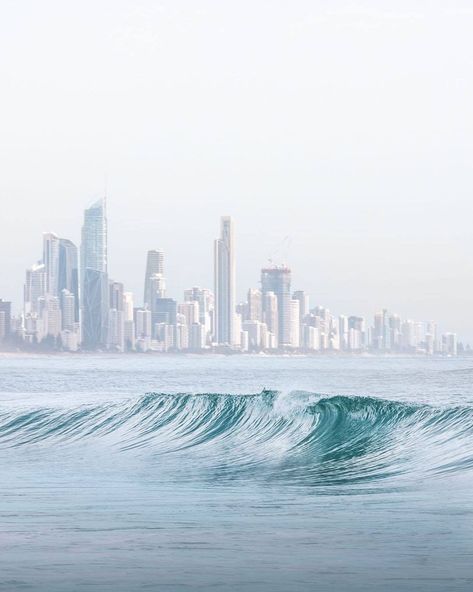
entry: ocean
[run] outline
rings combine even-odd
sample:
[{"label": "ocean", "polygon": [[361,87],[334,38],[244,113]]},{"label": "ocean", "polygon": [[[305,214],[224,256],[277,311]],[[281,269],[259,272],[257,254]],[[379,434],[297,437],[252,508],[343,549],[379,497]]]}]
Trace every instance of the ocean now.
[{"label": "ocean", "polygon": [[0,590],[54,592],[212,591],[289,592],[306,591],[355,592],[472,592],[473,584],[473,358],[212,356],[118,355],[0,355]]}]

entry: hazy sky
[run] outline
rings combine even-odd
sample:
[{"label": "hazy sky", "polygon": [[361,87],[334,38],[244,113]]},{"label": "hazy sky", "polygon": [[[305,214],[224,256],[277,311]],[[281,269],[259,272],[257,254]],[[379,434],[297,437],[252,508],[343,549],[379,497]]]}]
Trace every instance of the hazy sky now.
[{"label": "hazy sky", "polygon": [[151,1],[129,0],[34,1],[2,0],[0,7],[0,296],[20,304],[25,268],[41,257],[42,232],[51,230],[78,243],[83,209],[109,189],[109,259],[111,276],[137,293],[141,304],[146,249],[163,248],[166,254],[166,273],[170,295],[181,298],[183,289],[193,285],[212,286],[213,239],[217,236],[220,215],[232,215],[236,222],[238,294],[241,299],[249,286],[258,286],[259,270],[270,259],[287,262],[293,270],[293,289],[307,289],[313,303],[326,305],[335,313],[369,314],[384,306],[411,319],[438,319],[444,329],[457,330],[462,338],[473,339],[473,2],[461,1],[238,0]]}]

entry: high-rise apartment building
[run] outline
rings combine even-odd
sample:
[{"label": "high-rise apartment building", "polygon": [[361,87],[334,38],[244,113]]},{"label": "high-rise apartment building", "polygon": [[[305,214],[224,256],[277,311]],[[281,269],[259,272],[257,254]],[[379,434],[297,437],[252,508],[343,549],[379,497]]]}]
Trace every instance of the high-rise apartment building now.
[{"label": "high-rise apartment building", "polygon": [[239,340],[239,334],[237,339],[235,323],[235,265],[234,242],[234,225],[231,217],[226,216],[221,218],[221,233],[220,238],[215,241],[214,248],[214,268],[215,290],[215,328],[214,336],[215,342],[221,345],[235,345]]}]

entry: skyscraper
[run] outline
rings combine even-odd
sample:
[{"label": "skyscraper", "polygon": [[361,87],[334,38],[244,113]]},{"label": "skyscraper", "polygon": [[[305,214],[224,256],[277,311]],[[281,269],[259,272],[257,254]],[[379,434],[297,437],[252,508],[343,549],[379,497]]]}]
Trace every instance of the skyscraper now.
[{"label": "skyscraper", "polygon": [[93,269],[104,273],[108,273],[107,244],[107,229],[106,202],[105,197],[94,203],[91,207],[85,210],[84,215],[84,222],[82,227],[81,258],[82,275],[88,269]]},{"label": "skyscraper", "polygon": [[107,224],[105,199],[100,199],[84,212],[84,221],[82,229],[81,257],[82,307],[83,312],[82,321],[83,332],[82,330],[83,343],[86,348],[93,349],[105,345],[107,341],[108,313],[109,303],[109,291],[107,271],[108,267],[107,256]]},{"label": "skyscraper", "polygon": [[74,296],[74,322],[79,322],[79,288],[78,265],[78,256],[77,247],[69,239],[59,239],[58,275],[58,295],[60,296],[65,289]]},{"label": "skyscraper", "polygon": [[232,217],[221,217],[221,237],[215,241],[214,248],[215,309],[215,340],[218,344],[227,345],[233,345],[238,341],[235,334],[235,267],[234,244],[234,227]]},{"label": "skyscraper", "polygon": [[52,296],[57,297],[59,294],[58,284],[59,262],[59,239],[57,235],[51,232],[43,234],[43,263],[45,267],[46,277],[46,293]]},{"label": "skyscraper", "polygon": [[273,292],[277,298],[278,312],[278,343],[280,347],[291,347],[291,273],[290,269],[285,266],[277,266],[269,268],[264,268],[261,272],[261,280],[263,296],[263,303],[265,303],[264,295],[269,292]]},{"label": "skyscraper", "polygon": [[147,257],[144,286],[144,305],[150,308],[153,300],[152,289],[152,277],[157,274],[162,277],[164,276],[164,254],[162,250],[148,250]]}]

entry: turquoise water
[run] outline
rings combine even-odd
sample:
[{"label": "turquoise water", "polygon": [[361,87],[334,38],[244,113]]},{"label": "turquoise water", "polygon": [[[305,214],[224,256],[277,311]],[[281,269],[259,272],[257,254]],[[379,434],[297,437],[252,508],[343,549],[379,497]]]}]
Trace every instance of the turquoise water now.
[{"label": "turquoise water", "polygon": [[473,587],[473,360],[465,359],[146,356],[0,356],[0,590],[81,591],[187,590],[312,591],[471,591]]}]

